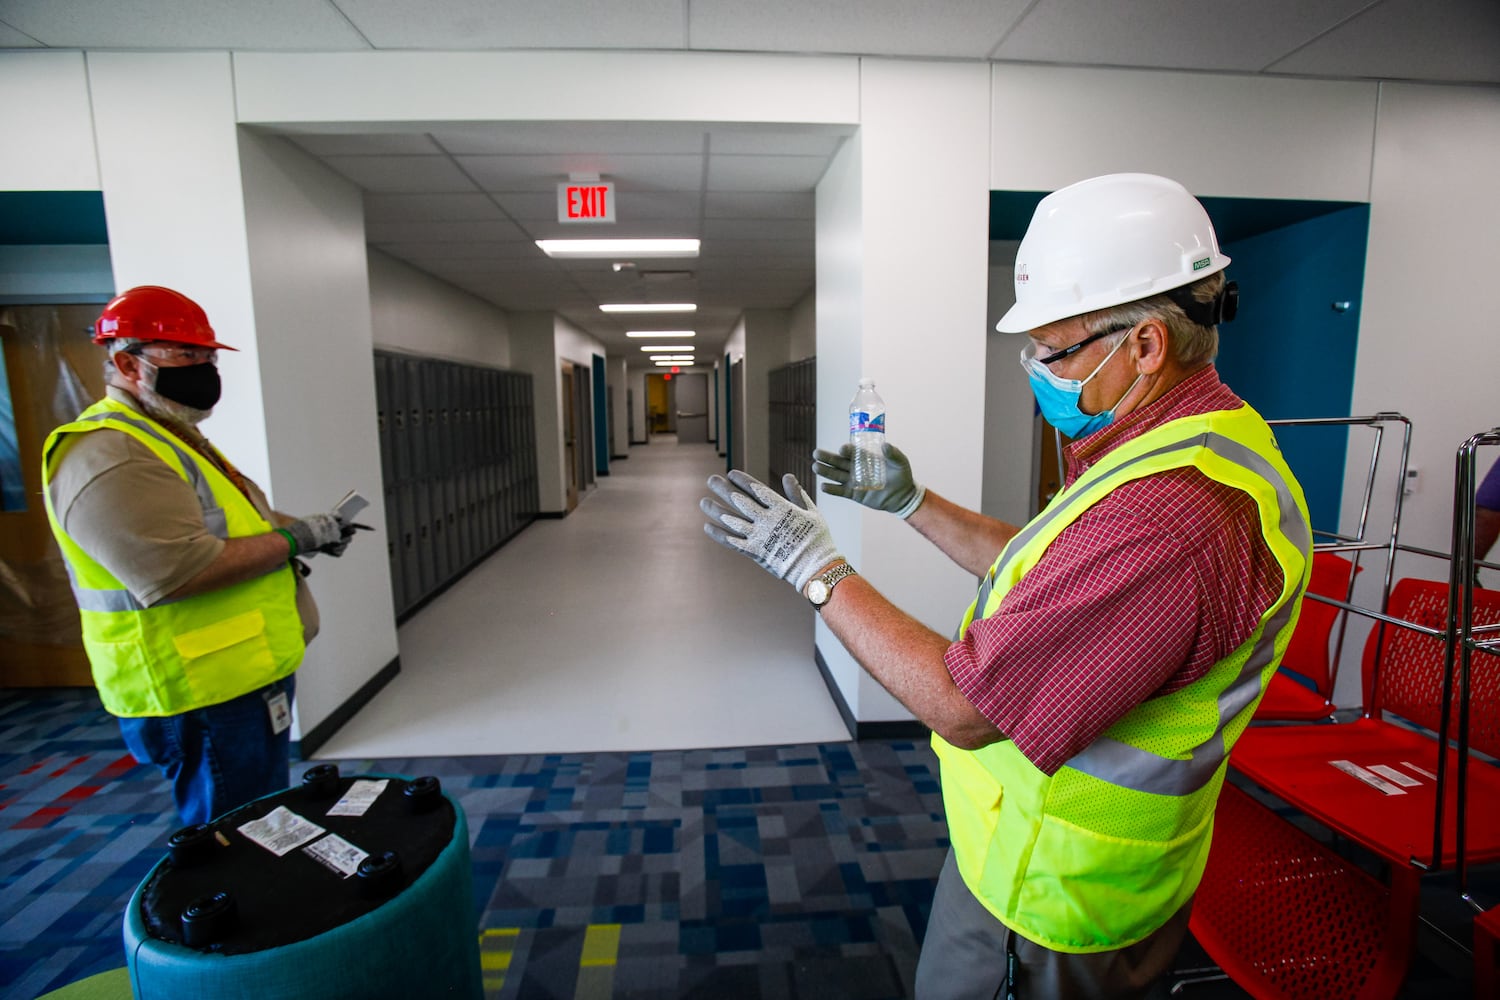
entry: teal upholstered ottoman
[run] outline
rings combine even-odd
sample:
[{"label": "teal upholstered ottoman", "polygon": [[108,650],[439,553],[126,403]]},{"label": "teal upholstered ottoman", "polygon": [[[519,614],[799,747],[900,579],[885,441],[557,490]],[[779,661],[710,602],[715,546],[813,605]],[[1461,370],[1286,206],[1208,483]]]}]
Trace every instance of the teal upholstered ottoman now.
[{"label": "teal upholstered ottoman", "polygon": [[124,935],[131,986],[138,1000],[196,998],[274,1000],[369,1000],[373,998],[482,997],[482,991],[466,821],[461,807],[433,779],[367,775],[341,778],[335,767],[327,765],[309,771],[302,785],[252,802],[203,825],[174,833],[168,854],[152,870],[133,895],[125,916]]}]

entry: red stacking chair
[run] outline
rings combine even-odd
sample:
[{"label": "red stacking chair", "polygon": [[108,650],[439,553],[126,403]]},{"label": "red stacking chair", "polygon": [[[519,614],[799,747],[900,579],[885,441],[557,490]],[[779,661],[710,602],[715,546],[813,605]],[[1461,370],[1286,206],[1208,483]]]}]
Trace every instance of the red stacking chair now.
[{"label": "red stacking chair", "polygon": [[[1331,660],[1329,642],[1334,625],[1344,610],[1308,597],[1304,600],[1299,619],[1282,661],[1281,668],[1273,677],[1254,717],[1258,721],[1310,721],[1328,718],[1335,711],[1332,699],[1336,671]],[[1352,577],[1360,570],[1349,560],[1330,552],[1315,552],[1308,589],[1310,593],[1348,602]],[[1310,688],[1282,671],[1289,671],[1309,681],[1314,686]]]},{"label": "red stacking chair", "polygon": [[1394,869],[1391,886],[1380,882],[1227,782],[1220,796],[1207,868],[1194,900],[1190,928],[1211,959],[1243,989],[1260,1000],[1324,1000],[1335,997],[1356,1000],[1388,1000],[1399,992],[1415,946],[1420,874],[1408,867]]},{"label": "red stacking chair", "polygon": [[[1433,736],[1441,727],[1442,690],[1446,644],[1442,639],[1396,625],[1372,628],[1363,655],[1366,716],[1341,726],[1250,727],[1234,747],[1230,766],[1286,802],[1400,867],[1415,862],[1433,869],[1451,867],[1456,861],[1456,750],[1446,748],[1441,850],[1435,858],[1436,775],[1441,744]],[[1500,860],[1500,769],[1476,761],[1468,770],[1467,859],[1475,865]],[[1470,747],[1488,755],[1500,756],[1500,655],[1483,651],[1473,654],[1470,708]],[[1394,584],[1387,611],[1394,618],[1440,630],[1446,628],[1448,589],[1446,582],[1404,579]],[[1475,625],[1500,622],[1500,590],[1474,590]],[[1450,716],[1450,735],[1457,732],[1457,710]],[[1426,733],[1386,718],[1397,716]]]}]

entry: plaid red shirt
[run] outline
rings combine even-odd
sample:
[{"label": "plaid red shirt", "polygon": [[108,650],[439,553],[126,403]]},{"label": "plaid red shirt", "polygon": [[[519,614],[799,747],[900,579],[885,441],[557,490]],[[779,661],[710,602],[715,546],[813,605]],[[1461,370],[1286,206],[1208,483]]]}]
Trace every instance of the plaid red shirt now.
[{"label": "plaid red shirt", "polygon": [[[1175,691],[1199,678],[1246,639],[1281,592],[1282,572],[1262,537],[1257,506],[1248,495],[1187,467],[1133,480],[1110,492],[1061,532],[1034,567],[1004,597],[995,615],[975,621],[944,657],[959,690],[1039,769],[1050,775],[1145,699]],[[1243,404],[1208,365],[1150,404],[1065,449],[1066,485],[1118,446],[1171,420],[1216,410],[1235,409]]]}]

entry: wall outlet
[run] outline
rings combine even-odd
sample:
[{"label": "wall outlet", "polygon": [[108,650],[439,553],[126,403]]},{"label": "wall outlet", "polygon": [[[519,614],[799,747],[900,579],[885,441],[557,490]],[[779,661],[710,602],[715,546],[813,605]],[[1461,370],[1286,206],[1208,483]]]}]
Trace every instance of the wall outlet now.
[{"label": "wall outlet", "polygon": [[1402,495],[1406,497],[1416,496],[1420,491],[1421,485],[1421,471],[1419,468],[1411,467],[1406,470],[1406,480]]}]

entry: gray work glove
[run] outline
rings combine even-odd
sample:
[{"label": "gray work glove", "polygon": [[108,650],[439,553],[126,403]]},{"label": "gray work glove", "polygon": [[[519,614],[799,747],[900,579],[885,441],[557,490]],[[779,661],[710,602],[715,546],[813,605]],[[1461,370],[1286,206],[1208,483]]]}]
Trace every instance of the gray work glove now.
[{"label": "gray work glove", "polygon": [[824,567],[840,558],[825,520],[793,474],[784,475],[782,484],[787,500],[756,479],[740,470],[731,470],[726,478],[718,475],[710,476],[706,485],[720,499],[702,498],[700,508],[711,521],[703,526],[706,533],[720,544],[748,555],[770,573],[793,584],[800,591]]},{"label": "gray work glove", "polygon": [[867,507],[892,512],[905,520],[918,508],[925,497],[926,488],[915,483],[908,458],[899,449],[888,443],[884,447],[885,469],[885,486],[878,490],[853,489],[849,484],[852,476],[853,445],[843,444],[837,453],[816,449],[813,456],[814,470],[817,475],[831,481],[821,485],[822,491],[831,495],[851,499]]},{"label": "gray work glove", "polygon": [[284,530],[291,535],[297,545],[293,556],[308,556],[318,552],[338,556],[342,554],[354,529],[345,525],[334,513],[321,513],[300,518],[287,525]]}]

